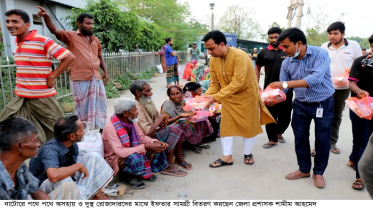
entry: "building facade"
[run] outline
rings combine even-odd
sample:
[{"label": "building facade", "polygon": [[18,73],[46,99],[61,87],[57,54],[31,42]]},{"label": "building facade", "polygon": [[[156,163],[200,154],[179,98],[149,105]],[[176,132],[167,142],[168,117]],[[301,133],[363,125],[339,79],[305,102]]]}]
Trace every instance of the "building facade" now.
[{"label": "building facade", "polygon": [[6,27],[5,16],[6,11],[13,9],[21,9],[25,11],[29,14],[30,18],[31,25],[30,30],[34,29],[38,30],[38,33],[56,40],[55,36],[50,33],[45,24],[40,25],[34,24],[33,15],[36,15],[39,10],[36,6],[41,6],[46,9],[55,25],[59,28],[64,28],[67,30],[71,30],[71,27],[67,26],[67,25],[64,19],[70,12],[71,8],[85,7],[86,2],[82,0],[45,0],[0,0],[0,13],[1,11],[0,20],[0,30],[3,35],[2,41],[5,46],[5,54],[8,56],[12,56],[15,49],[15,37],[11,36]]}]

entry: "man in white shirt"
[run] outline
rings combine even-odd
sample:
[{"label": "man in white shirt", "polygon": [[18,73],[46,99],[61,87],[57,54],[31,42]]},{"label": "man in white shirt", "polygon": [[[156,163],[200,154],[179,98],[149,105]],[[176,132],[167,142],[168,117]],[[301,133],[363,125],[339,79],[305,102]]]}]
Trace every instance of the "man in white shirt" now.
[{"label": "man in white shirt", "polygon": [[331,152],[335,154],[339,154],[340,150],[335,146],[338,140],[339,134],[339,128],[341,123],[342,117],[342,113],[344,109],[345,104],[345,100],[349,97],[350,93],[349,86],[347,82],[345,85],[337,79],[344,73],[346,69],[350,69],[354,60],[362,55],[362,51],[360,46],[357,42],[352,40],[348,40],[344,38],[345,34],[345,26],[343,22],[338,21],[333,23],[327,28],[328,36],[330,42],[324,43],[321,47],[327,50],[331,61],[330,66],[332,80],[337,81],[332,83],[335,90],[334,97],[334,112],[332,128],[331,148]]}]

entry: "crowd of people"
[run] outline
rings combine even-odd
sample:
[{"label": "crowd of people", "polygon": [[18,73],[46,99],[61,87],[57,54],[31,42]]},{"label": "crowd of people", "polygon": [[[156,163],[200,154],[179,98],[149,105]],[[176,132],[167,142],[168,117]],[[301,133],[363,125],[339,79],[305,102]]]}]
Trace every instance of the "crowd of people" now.
[{"label": "crowd of people", "polygon": [[[14,55],[17,68],[16,77],[17,83],[15,91],[16,96],[0,114],[0,199],[14,200],[29,199],[96,199],[103,200],[108,198],[102,190],[116,175],[121,182],[134,189],[146,188],[145,182],[154,182],[158,179],[154,173],[160,173],[167,176],[186,177],[194,164],[185,161],[184,149],[189,149],[198,154],[211,147],[208,143],[220,137],[223,155],[209,165],[210,169],[233,165],[233,136],[243,139],[243,162],[251,166],[255,161],[252,151],[257,135],[263,132],[261,125],[265,125],[268,141],[262,147],[266,150],[286,141],[282,135],[291,123],[293,130],[298,169],[284,177],[289,180],[311,177],[312,157],[314,155],[313,179],[316,187],[323,189],[326,185],[323,175],[328,164],[330,152],[337,154],[341,152],[337,145],[345,100],[350,96],[360,98],[373,96],[373,67],[360,64],[363,59],[370,59],[373,55],[363,55],[358,43],[344,38],[346,28],[342,22],[334,22],[327,29],[329,41],[320,47],[307,45],[306,35],[298,28],[290,28],[283,31],[276,26],[268,30],[269,46],[265,49],[255,50],[252,59],[242,50],[227,46],[227,40],[223,33],[216,30],[208,32],[202,39],[211,57],[208,70],[198,63],[199,51],[194,43],[190,51],[190,60],[182,77],[191,81],[183,87],[179,85],[178,61],[172,48],[173,38],[167,38],[166,43],[158,54],[163,58],[162,66],[166,74],[168,98],[158,110],[153,100],[151,84],[145,80],[136,80],[129,86],[134,98],[122,97],[116,100],[111,117],[107,121],[107,104],[104,86],[109,78],[102,54],[101,43],[93,33],[94,18],[86,13],[77,18],[78,31],[59,30],[55,27],[45,9],[39,7],[39,16],[43,17],[48,28],[58,39],[66,44],[67,50],[49,38],[39,35],[36,30],[30,30],[30,18],[24,10],[15,9],[5,12],[7,27],[11,35],[16,36],[17,47]],[[361,118],[350,110],[352,129],[352,151],[347,164],[356,171],[356,178],[351,187],[361,191],[365,186],[373,198],[372,164],[373,139],[368,143],[373,130],[373,121]],[[56,100],[55,78],[68,69],[75,105],[75,115],[65,117]],[[94,129],[99,129],[102,134],[103,156],[95,152],[89,152],[79,157],[79,145],[85,134],[84,121]],[[186,107],[186,99],[201,98],[205,103],[203,109],[209,109],[214,104],[221,104],[221,112],[215,111],[208,117],[198,121],[192,120],[196,113]],[[262,101],[259,83],[261,67],[265,69],[264,89],[269,88],[283,90],[287,96],[284,102]],[[349,69],[349,85],[340,86],[331,81],[342,73]],[[309,137],[311,120],[315,123],[315,149],[311,150]],[[52,58],[58,59],[61,64],[51,72]],[[373,51],[373,34],[368,40]],[[31,159],[28,167],[24,161]]]}]

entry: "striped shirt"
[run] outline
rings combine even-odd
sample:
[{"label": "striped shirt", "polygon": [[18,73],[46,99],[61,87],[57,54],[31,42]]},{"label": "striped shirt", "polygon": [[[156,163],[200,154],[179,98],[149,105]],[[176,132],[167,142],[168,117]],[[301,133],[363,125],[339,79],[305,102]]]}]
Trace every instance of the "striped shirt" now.
[{"label": "striped shirt", "polygon": [[300,60],[296,58],[291,58],[289,57],[284,60],[281,67],[280,76],[280,81],[291,81],[300,80],[304,79],[310,87],[307,88],[294,88],[295,98],[300,101],[310,103],[323,101],[327,99],[333,95],[335,91],[332,85],[331,77],[330,72],[330,59],[327,51],[319,47],[306,45],[307,49],[305,56]]},{"label": "striped shirt", "polygon": [[36,30],[32,30],[27,37],[26,37],[18,44],[18,38],[16,38],[16,43],[17,45],[14,58],[17,70],[16,73],[16,87],[15,92],[17,96],[27,98],[43,98],[53,96],[57,94],[56,90],[47,86],[47,79],[51,72],[52,59],[55,58],[60,61],[71,53],[69,51],[55,43],[52,39],[39,35]]}]

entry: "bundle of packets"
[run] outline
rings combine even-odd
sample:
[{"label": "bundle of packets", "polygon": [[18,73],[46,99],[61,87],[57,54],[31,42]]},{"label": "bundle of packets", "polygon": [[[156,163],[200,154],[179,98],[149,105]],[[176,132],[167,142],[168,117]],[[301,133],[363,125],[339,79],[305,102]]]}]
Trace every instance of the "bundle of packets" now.
[{"label": "bundle of packets", "polygon": [[332,81],[335,87],[346,88],[350,87],[349,86],[349,82],[348,77],[349,77],[350,69],[345,69],[345,72],[337,76],[332,78]]},{"label": "bundle of packets", "polygon": [[277,103],[282,102],[286,100],[286,96],[284,92],[282,90],[278,89],[274,89],[268,86],[265,90],[261,92],[261,97],[263,102],[272,102]]},{"label": "bundle of packets", "polygon": [[189,118],[193,122],[198,122],[202,121],[207,120],[207,118],[211,116],[215,113],[221,113],[221,105],[216,102],[214,104],[213,103],[209,109],[204,109],[207,104],[207,99],[204,98],[200,96],[196,96],[195,98],[191,98],[185,99],[185,105],[183,108],[184,111],[194,111],[195,115]]},{"label": "bundle of packets", "polygon": [[345,101],[349,108],[358,116],[365,119],[371,120],[373,116],[373,98],[371,97],[364,97],[361,99],[359,99],[355,97],[350,97]]},{"label": "bundle of packets", "polygon": [[185,106],[183,107],[187,107],[187,109],[193,108],[194,109],[204,109],[207,104],[208,99],[201,96],[195,96],[195,98],[189,98],[185,99]]}]

